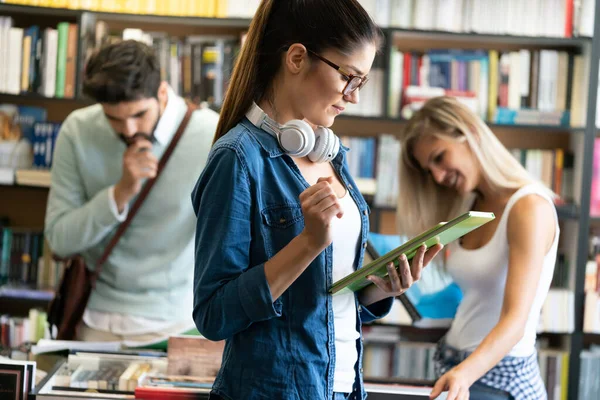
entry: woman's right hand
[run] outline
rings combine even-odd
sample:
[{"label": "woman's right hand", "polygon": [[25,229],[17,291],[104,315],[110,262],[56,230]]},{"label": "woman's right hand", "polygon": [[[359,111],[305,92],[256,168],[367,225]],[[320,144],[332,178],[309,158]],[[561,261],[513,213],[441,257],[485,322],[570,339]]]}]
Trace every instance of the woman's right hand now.
[{"label": "woman's right hand", "polygon": [[305,222],[304,230],[301,234],[306,238],[310,246],[322,251],[324,249],[332,243],[331,228],[331,222],[334,217],[341,218],[343,215],[343,210],[332,185],[334,181],[332,177],[323,177],[318,179],[317,183],[311,186],[301,193],[299,197]]}]

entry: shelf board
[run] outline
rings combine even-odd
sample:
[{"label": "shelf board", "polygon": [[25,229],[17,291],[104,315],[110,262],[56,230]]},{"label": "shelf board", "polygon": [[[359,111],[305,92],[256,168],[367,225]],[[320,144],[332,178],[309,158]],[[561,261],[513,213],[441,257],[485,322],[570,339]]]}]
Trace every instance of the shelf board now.
[{"label": "shelf board", "polygon": [[97,19],[107,21],[121,21],[129,23],[136,23],[170,25],[177,25],[211,27],[233,28],[248,29],[252,19],[242,18],[222,18],[200,17],[178,16],[167,16],[159,15],[137,14],[114,13],[104,12],[91,12]]},{"label": "shelf board", "polygon": [[470,33],[420,30],[395,28],[385,28],[393,35],[395,46],[402,50],[417,50],[447,48],[492,49],[550,49],[572,51],[578,52],[591,43],[591,38],[587,37],[564,38],[556,37],[526,36]]},{"label": "shelf board", "polygon": [[[13,183],[5,182],[7,183],[0,183],[0,186],[11,187],[21,187],[47,189],[50,187],[51,173],[50,169],[18,169],[13,171],[14,179]],[[11,171],[11,169],[3,169],[7,171]]]},{"label": "shelf board", "polygon": [[[378,116],[364,116],[343,114],[336,118],[332,129],[340,135],[363,136],[371,136],[380,133],[398,134],[408,121],[400,118],[393,118]],[[504,124],[486,123],[494,133],[500,136],[517,132],[525,132],[532,135],[569,135],[574,134],[579,135],[585,132],[584,127],[573,127],[538,125],[512,125]],[[555,148],[556,143],[552,143],[552,148]]]},{"label": "shelf board", "polygon": [[54,291],[50,290],[37,289],[33,289],[25,287],[2,286],[0,289],[0,298],[20,300],[44,301],[49,302],[53,299],[54,295]]},{"label": "shelf board", "polygon": [[92,100],[81,98],[66,98],[48,97],[35,93],[30,92],[26,93],[18,94],[19,95],[4,93],[0,92],[0,98],[15,102],[23,99],[35,101],[66,103],[64,102],[70,103],[81,104],[82,106],[87,105],[93,104]]},{"label": "shelf board", "polygon": [[[577,220],[579,217],[579,212],[576,206],[572,204],[567,204],[565,205],[555,205],[559,219],[566,220]],[[380,207],[373,205],[368,205],[372,211],[387,212],[396,212],[396,207],[390,206],[386,206]],[[600,222],[600,217],[596,218],[597,222]]]},{"label": "shelf board", "polygon": [[4,313],[14,316],[26,317],[29,315],[29,311],[33,308],[47,309],[54,296],[54,292],[50,290],[41,290],[4,286],[6,287],[0,287],[0,309]]},{"label": "shelf board", "polygon": [[21,14],[50,16],[67,17],[73,18],[78,17],[82,14],[82,10],[60,8],[46,7],[32,6],[13,4],[0,4],[0,14],[4,15]]}]

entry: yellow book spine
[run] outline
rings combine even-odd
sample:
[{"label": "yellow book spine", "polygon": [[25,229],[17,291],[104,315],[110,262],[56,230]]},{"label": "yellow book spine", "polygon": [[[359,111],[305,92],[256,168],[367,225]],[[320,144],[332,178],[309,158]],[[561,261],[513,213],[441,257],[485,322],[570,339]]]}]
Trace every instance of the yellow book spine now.
[{"label": "yellow book spine", "polygon": [[201,17],[206,17],[208,14],[209,6],[208,2],[212,0],[200,0],[199,3],[199,12],[198,16]]},{"label": "yellow book spine", "polygon": [[568,388],[569,366],[569,353],[564,352],[566,353],[563,356],[562,362],[561,381],[561,400],[568,400]]},{"label": "yellow book spine", "polygon": [[217,4],[217,7],[216,16],[220,18],[226,18],[227,16],[228,4],[229,0],[215,0]]}]

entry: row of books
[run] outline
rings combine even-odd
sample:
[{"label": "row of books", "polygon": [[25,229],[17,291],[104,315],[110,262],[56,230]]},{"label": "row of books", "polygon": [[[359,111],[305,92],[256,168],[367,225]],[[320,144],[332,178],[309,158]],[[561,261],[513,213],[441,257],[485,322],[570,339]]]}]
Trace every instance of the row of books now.
[{"label": "row of books", "polygon": [[[161,69],[161,77],[169,83],[176,93],[190,99],[196,103],[205,102],[218,108],[223,100],[240,46],[240,40],[234,36],[190,36],[182,40],[176,37],[171,37],[162,32],[145,32],[139,29],[127,29],[118,35],[109,35],[110,29],[108,23],[104,21],[97,21],[95,28],[95,34],[96,48],[105,43],[125,39],[132,39],[139,40],[154,47],[160,61]],[[360,102],[356,104],[347,104],[346,115],[369,116],[379,116],[383,114],[384,81],[383,58],[378,56],[375,61],[369,75],[369,84],[360,90]]]},{"label": "row of books", "polygon": [[164,32],[156,32],[130,28],[120,31],[111,30],[110,23],[100,20],[95,22],[93,29],[89,34],[90,38],[85,41],[87,45],[84,53],[88,55],[94,50],[107,43],[130,39],[141,41],[154,48],[161,67],[161,79],[167,81],[176,93],[191,100],[196,103],[205,102],[218,107],[222,102],[240,45],[240,38],[234,35],[195,35],[182,38],[175,36],[171,36]]},{"label": "row of books", "polygon": [[[452,283],[436,291],[427,293],[427,300],[423,302],[415,294],[415,289],[412,294],[407,293],[403,301],[395,301],[390,312],[380,322],[384,324],[396,326],[406,326],[413,325],[426,328],[433,327],[449,327],[454,316],[460,299],[459,298],[453,308],[447,305],[432,305],[433,299],[437,297],[449,301],[448,293],[461,290],[452,286],[456,285]],[[574,329],[574,295],[572,291],[564,288],[551,288],[543,306],[537,329],[537,333],[572,333]],[[595,311],[594,319],[589,321],[590,326],[597,326],[600,322],[599,310],[597,306],[590,309]],[[424,286],[427,282],[414,283],[417,288]],[[411,308],[418,312],[419,318],[415,320],[415,313]],[[597,293],[593,300],[598,299]],[[456,296],[462,298],[462,293]],[[408,298],[409,304],[405,304]]]},{"label": "row of books", "polygon": [[75,98],[75,86],[77,66],[78,25],[73,23],[59,22],[56,28],[48,28],[42,29],[36,25],[25,28],[17,27],[11,17],[0,17],[0,92],[11,94],[36,93],[47,97],[68,98]]},{"label": "row of books", "polygon": [[510,149],[513,155],[529,173],[533,178],[542,183],[560,196],[561,201],[569,203],[573,202],[575,197],[574,190],[574,155],[561,149],[550,150],[530,149]]},{"label": "row of books", "polygon": [[483,119],[494,123],[569,126],[570,118],[567,108],[567,85],[568,53],[551,50],[524,50],[501,53],[495,50],[485,51],[460,50],[456,49],[431,50],[423,54],[412,52],[402,52],[393,47],[390,57],[390,89],[388,97],[388,112],[391,117],[409,118],[427,99],[442,95],[450,95],[458,98]]},{"label": "row of books", "polygon": [[[359,0],[363,6],[380,26],[391,26],[399,28],[446,31],[539,36],[568,37],[575,35],[591,36],[593,31],[594,0],[577,1],[571,0],[542,0],[523,2],[516,0],[497,2],[487,0]],[[84,0],[4,0],[8,3],[109,12],[157,15],[166,15],[212,17],[233,17],[252,18],[259,4],[260,0],[181,0],[170,2],[131,0],[102,0],[98,1]]]},{"label": "row of books", "polygon": [[407,342],[398,342],[394,344],[388,344],[373,342],[369,338],[369,341],[365,341],[365,347],[363,365],[364,372],[366,379],[381,378],[393,378],[409,380],[425,380],[434,381],[436,377],[434,367],[433,356],[435,352],[435,344],[431,343]]},{"label": "row of books", "polygon": [[79,9],[100,12],[176,16],[203,17],[246,17],[258,7],[259,0],[242,1],[238,0],[186,0],[168,1],[118,0],[4,0],[5,3],[58,8]]},{"label": "row of books", "polygon": [[0,104],[0,152],[0,167],[17,169],[22,168],[38,168],[47,169],[51,167],[54,148],[61,123],[47,121],[47,111],[44,107],[28,106],[8,104]]},{"label": "row of books", "polygon": [[495,2],[491,0],[360,0],[361,4],[367,9],[379,25],[410,29],[489,34],[499,34],[554,37],[591,36],[593,32],[593,0],[576,1],[572,0],[543,0],[529,1],[509,0],[501,2]]},{"label": "row of books", "polygon": [[43,232],[36,230],[20,230],[5,226],[1,228],[0,256],[0,284],[8,283],[15,284],[29,284],[36,283],[38,278],[38,267],[43,261],[43,257],[44,241]]},{"label": "row of books", "polygon": [[[402,381],[407,380],[434,381],[436,377],[434,359],[436,347],[434,343],[402,341],[398,333],[393,331],[388,327],[374,326],[365,330],[364,336],[365,340],[365,350],[363,364],[365,379],[381,379],[391,378]],[[549,399],[558,400],[567,399],[568,369],[569,352],[545,348],[539,348],[538,353],[538,361],[540,368],[540,373],[545,384]],[[595,380],[599,380],[596,375]]]},{"label": "row of books", "polygon": [[47,325],[47,315],[45,311],[35,309],[31,309],[27,317],[16,317],[4,314],[0,316],[0,347],[6,349],[16,349],[26,343],[37,343],[39,340],[48,336]]},{"label": "row of books", "polygon": [[14,287],[25,287],[54,290],[59,283],[65,268],[64,262],[54,260],[41,231],[37,229],[22,229],[3,226],[0,230],[0,285],[7,284]]},{"label": "row of books", "polygon": [[[401,144],[395,135],[382,134],[375,138],[351,137],[342,137],[342,142],[351,149],[348,156],[348,165],[354,177],[370,180],[375,180],[374,197],[374,205],[380,207],[396,207],[399,185],[398,171],[401,152]],[[561,149],[551,150],[527,149],[514,149],[510,151],[535,179],[543,183],[560,196],[563,202],[572,202],[574,198],[574,155]],[[600,175],[595,180],[600,186]]]}]

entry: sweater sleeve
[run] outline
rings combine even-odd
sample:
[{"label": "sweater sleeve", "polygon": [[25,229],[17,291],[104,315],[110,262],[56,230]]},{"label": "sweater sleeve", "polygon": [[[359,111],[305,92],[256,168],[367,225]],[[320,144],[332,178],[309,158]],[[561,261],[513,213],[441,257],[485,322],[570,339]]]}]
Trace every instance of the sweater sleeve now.
[{"label": "sweater sleeve", "polygon": [[91,198],[86,198],[84,183],[81,176],[73,140],[73,133],[80,128],[73,119],[67,119],[62,126],[57,139],[51,172],[51,185],[48,200],[45,221],[45,234],[53,251],[60,256],[69,256],[83,251],[97,244],[114,229],[120,221],[110,208],[109,187],[98,192]]}]

